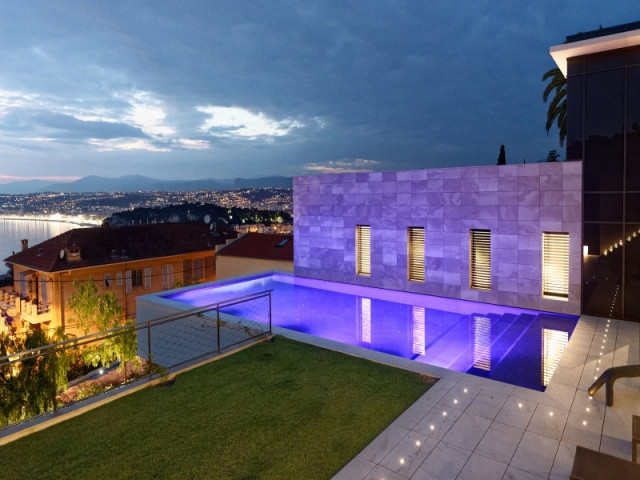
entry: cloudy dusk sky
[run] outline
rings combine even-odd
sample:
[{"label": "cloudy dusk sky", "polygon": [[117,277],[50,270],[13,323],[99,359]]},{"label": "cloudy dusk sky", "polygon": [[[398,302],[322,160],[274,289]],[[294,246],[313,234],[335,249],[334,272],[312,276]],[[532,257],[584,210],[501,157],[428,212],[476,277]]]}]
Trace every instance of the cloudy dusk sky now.
[{"label": "cloudy dusk sky", "polygon": [[448,0],[366,1],[144,1],[28,1],[0,3],[0,183],[37,178],[67,179],[89,175],[116,177],[136,173],[162,179],[224,178],[495,164],[502,144],[506,145],[507,163],[533,162],[545,158],[550,149],[560,149],[556,129],[546,136],[542,74],[554,66],[548,47],[563,43],[567,35],[640,20],[640,4],[637,0],[585,1]]}]

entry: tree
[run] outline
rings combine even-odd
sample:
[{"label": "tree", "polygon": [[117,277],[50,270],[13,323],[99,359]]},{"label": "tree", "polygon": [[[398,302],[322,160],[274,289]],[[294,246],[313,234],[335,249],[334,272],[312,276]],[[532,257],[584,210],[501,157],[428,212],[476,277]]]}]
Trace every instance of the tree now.
[{"label": "tree", "polygon": [[501,145],[500,150],[499,156],[497,161],[497,165],[506,165],[506,158],[505,149],[504,145]]},{"label": "tree", "polygon": [[559,157],[562,155],[558,154],[556,150],[555,149],[549,151],[546,161],[549,162],[557,162]]},{"label": "tree", "polygon": [[[58,390],[67,388],[67,374],[73,357],[65,350],[59,350],[49,347],[49,344],[57,342],[63,339],[62,331],[58,330],[53,336],[48,337],[44,331],[29,331],[24,337],[5,335],[0,335],[0,395],[0,426],[34,416],[55,408]],[[34,350],[27,354],[20,354],[20,352]]]},{"label": "tree", "polygon": [[543,94],[543,101],[546,103],[553,92],[553,97],[547,111],[546,130],[548,134],[555,121],[559,131],[559,135],[560,145],[563,145],[566,135],[566,115],[567,109],[566,86],[566,79],[560,68],[553,68],[545,73],[542,78],[543,82],[549,80],[548,84],[545,88]]},{"label": "tree", "polygon": [[[122,316],[122,308],[113,292],[106,292],[100,295],[92,277],[84,283],[74,281],[75,292],[70,296],[68,304],[76,317],[70,321],[87,333],[94,327],[100,332],[97,337],[98,341],[92,346],[85,349],[82,354],[85,363],[92,366],[107,365],[114,361],[120,361],[119,368],[125,372],[125,382],[126,380],[126,363],[132,360],[137,361],[137,337],[135,327]],[[116,333],[101,333],[122,326],[127,327]]]}]

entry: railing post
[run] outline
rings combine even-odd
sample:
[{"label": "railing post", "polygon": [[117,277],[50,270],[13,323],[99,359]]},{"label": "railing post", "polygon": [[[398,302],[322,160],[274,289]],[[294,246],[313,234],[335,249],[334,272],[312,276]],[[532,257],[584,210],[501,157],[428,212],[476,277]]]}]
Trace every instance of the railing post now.
[{"label": "railing post", "polygon": [[150,328],[150,321],[147,322],[147,326],[148,346],[148,361],[151,362],[152,360],[151,347]]},{"label": "railing post", "polygon": [[[58,394],[56,377],[58,364],[58,357],[55,350],[50,354],[54,357],[53,366],[53,410],[54,416],[57,412],[57,394]],[[43,356],[43,363],[44,361],[44,354]]]},{"label": "railing post", "polygon": [[216,311],[217,321],[216,323],[217,327],[217,346],[218,354],[220,354],[220,348],[221,344],[220,337],[220,308],[219,303],[216,307]]},{"label": "railing post", "polygon": [[271,336],[272,332],[272,293],[273,292],[269,291],[269,297],[268,295],[269,301],[269,310],[268,308],[269,314],[269,333]]}]

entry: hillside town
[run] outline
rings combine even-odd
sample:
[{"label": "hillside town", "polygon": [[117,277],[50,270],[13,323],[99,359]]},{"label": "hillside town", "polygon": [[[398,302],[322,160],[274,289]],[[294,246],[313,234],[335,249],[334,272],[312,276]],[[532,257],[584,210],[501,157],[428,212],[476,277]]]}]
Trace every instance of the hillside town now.
[{"label": "hillside town", "polygon": [[69,193],[44,193],[0,195],[0,216],[33,216],[46,217],[52,215],[81,216],[91,219],[101,220],[115,213],[140,208],[159,208],[186,203],[213,204],[229,208],[235,207],[274,211],[292,212],[292,189],[284,188],[252,188],[246,189],[215,191],[206,190],[178,192],[127,192]]}]

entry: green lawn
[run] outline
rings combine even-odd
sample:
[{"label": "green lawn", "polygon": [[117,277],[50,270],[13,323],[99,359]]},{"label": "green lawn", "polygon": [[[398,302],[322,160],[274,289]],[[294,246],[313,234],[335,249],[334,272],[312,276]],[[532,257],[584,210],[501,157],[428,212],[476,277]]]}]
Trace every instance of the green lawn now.
[{"label": "green lawn", "polygon": [[46,478],[129,479],[329,479],[390,423],[429,388],[431,381],[416,374],[278,337],[274,343],[261,343],[235,354],[180,375],[171,387],[150,387],[72,419],[4,446],[0,448],[0,477],[4,479]]}]

